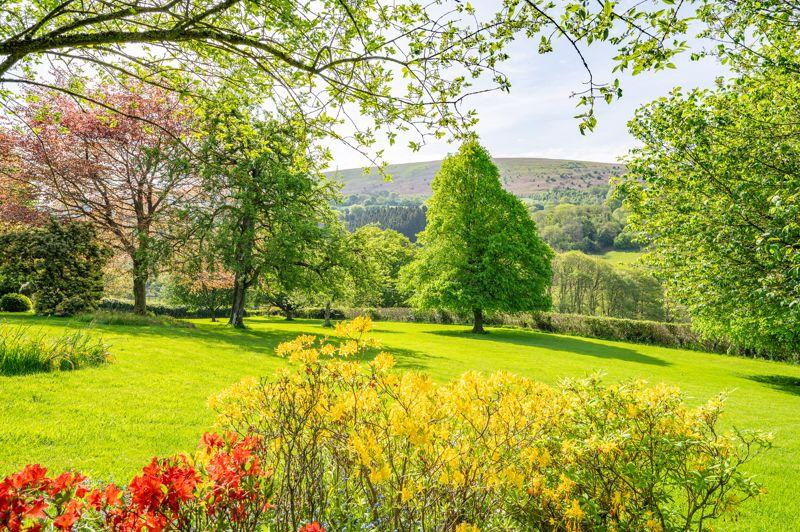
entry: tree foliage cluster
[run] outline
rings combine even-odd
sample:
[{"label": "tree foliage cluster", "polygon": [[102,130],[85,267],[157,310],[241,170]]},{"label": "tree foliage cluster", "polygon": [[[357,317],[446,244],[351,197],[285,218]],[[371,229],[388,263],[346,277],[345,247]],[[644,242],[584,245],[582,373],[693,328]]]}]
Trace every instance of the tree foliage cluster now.
[{"label": "tree foliage cluster", "polygon": [[617,208],[605,203],[597,205],[577,205],[562,203],[533,212],[533,217],[539,228],[542,238],[556,251],[567,251],[576,250],[588,253],[599,253],[613,249],[622,250],[636,250],[638,246],[629,230],[626,230],[627,214],[623,208]]},{"label": "tree foliage cluster", "polygon": [[355,230],[361,227],[374,224],[382,228],[397,231],[413,242],[416,241],[417,235],[425,229],[426,219],[426,207],[421,205],[405,206],[397,206],[389,205],[381,206],[353,205],[343,210],[343,216],[350,230]]},{"label": "tree foliage cluster", "polygon": [[[619,190],[631,212],[631,224],[653,244],[648,260],[664,280],[668,294],[687,308],[696,327],[710,336],[723,336],[752,351],[783,357],[800,354],[800,145],[800,38],[796,30],[800,14],[790,3],[745,1],[721,19],[720,31],[725,33],[724,57],[735,76],[710,90],[678,90],[639,109],[629,127],[642,146],[632,151],[626,162],[629,172]],[[731,3],[721,2],[714,13],[720,14]]]},{"label": "tree foliage cluster", "polygon": [[666,321],[671,317],[666,309],[663,292],[660,282],[649,272],[638,267],[615,266],[599,258],[590,256],[578,251],[572,251],[565,253],[557,254],[553,262],[553,282],[550,291],[553,301],[553,309],[558,312],[656,321]]},{"label": "tree foliage cluster", "polygon": [[483,312],[489,310],[512,311],[527,311],[549,309],[550,301],[547,291],[552,275],[550,263],[554,252],[539,238],[536,226],[522,202],[502,187],[498,170],[486,149],[473,140],[463,144],[457,153],[445,159],[432,184],[433,194],[428,204],[426,229],[419,236],[420,248],[413,262],[401,271],[401,285],[412,294],[411,303],[423,308],[438,308],[471,312],[474,316],[473,332],[483,332]]}]

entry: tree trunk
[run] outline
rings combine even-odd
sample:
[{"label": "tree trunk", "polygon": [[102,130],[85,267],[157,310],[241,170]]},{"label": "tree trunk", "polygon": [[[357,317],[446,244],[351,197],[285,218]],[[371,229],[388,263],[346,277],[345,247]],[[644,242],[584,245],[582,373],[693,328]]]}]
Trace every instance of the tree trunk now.
[{"label": "tree trunk", "polygon": [[245,310],[246,286],[239,274],[236,274],[234,282],[232,305],[230,318],[228,323],[234,327],[239,328],[244,328],[243,318]]},{"label": "tree trunk", "polygon": [[285,316],[285,320],[288,321],[293,321],[294,317],[293,316],[293,310],[295,310],[291,307],[286,307],[284,310]]},{"label": "tree trunk", "polygon": [[481,334],[485,333],[483,326],[483,314],[482,309],[473,309],[474,320],[472,333]]},{"label": "tree trunk", "polygon": [[148,275],[146,267],[143,266],[140,261],[134,259],[133,266],[133,283],[134,305],[134,313],[140,315],[145,315],[147,311],[146,304],[146,291]]},{"label": "tree trunk", "polygon": [[330,327],[332,326],[331,321],[331,303],[327,302],[325,306],[324,313],[324,322],[323,326],[326,327]]}]

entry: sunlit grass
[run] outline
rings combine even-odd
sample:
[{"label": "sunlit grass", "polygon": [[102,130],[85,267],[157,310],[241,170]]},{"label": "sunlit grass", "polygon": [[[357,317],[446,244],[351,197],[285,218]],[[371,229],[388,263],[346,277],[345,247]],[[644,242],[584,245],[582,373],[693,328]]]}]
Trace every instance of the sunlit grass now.
[{"label": "sunlit grass", "polygon": [[[244,332],[205,320],[194,320],[196,329],[155,325],[93,325],[92,332],[111,345],[112,363],[76,371],[0,377],[0,475],[15,470],[28,462],[39,462],[57,471],[72,467],[102,479],[129,480],[151,456],[191,451],[204,430],[213,424],[214,414],[207,406],[208,397],[246,376],[265,376],[286,362],[272,353],[276,345],[301,333],[330,334],[318,321],[252,318]],[[490,335],[478,336],[465,333],[465,326],[377,322],[375,334],[386,350],[394,354],[401,368],[425,371],[441,382],[471,370],[490,371],[507,370],[549,383],[602,370],[609,382],[636,378],[678,385],[683,389],[690,404],[697,404],[723,391],[730,391],[724,424],[744,428],[759,428],[775,432],[775,447],[748,468],[765,482],[768,493],[760,500],[746,502],[741,522],[716,527],[720,530],[800,530],[800,502],[798,457],[800,453],[800,366],[651,346],[580,338],[509,329],[490,329]],[[85,322],[4,314],[0,318],[54,336],[86,328]]]}]

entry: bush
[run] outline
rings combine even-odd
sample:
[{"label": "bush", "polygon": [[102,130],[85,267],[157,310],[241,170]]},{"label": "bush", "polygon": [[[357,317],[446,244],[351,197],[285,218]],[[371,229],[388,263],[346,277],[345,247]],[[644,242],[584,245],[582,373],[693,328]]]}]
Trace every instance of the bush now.
[{"label": "bush", "polygon": [[[631,383],[604,387],[597,378],[567,382],[555,388],[503,372],[486,377],[472,372],[447,385],[435,385],[429,376],[414,372],[392,372],[393,357],[381,352],[366,368],[358,361],[372,345],[365,337],[371,321],[363,318],[352,324],[338,325],[337,334],[346,338],[337,345],[306,335],[278,347],[278,354],[288,357],[296,366],[269,379],[245,381],[212,400],[222,427],[233,432],[256,434],[260,439],[259,458],[273,468],[273,530],[295,530],[311,517],[333,530],[453,530],[460,526],[492,530],[695,530],[759,493],[759,487],[740,467],[769,444],[767,436],[754,432],[720,433],[717,426],[723,402],[718,398],[695,410],[685,406],[677,388]],[[322,362],[328,354],[351,359]]]},{"label": "bush", "polygon": [[109,249],[100,242],[96,229],[89,223],[83,222],[59,221],[53,218],[46,225],[16,229],[0,234],[0,269],[3,275],[13,278],[18,286],[29,284],[34,295],[36,313],[47,315],[70,314],[74,310],[84,311],[92,309],[101,298],[103,289],[103,269],[110,254]]},{"label": "bush", "polygon": [[191,328],[196,328],[193,323],[184,321],[168,316],[146,315],[140,315],[129,312],[109,311],[100,310],[90,314],[83,314],[75,318],[79,321],[94,324],[125,326],[169,326]]},{"label": "bush", "polygon": [[61,301],[54,307],[53,312],[54,315],[60,317],[70,316],[90,311],[94,308],[94,305],[90,304],[81,296],[72,296]]},{"label": "bush", "polygon": [[[170,316],[176,318],[212,318],[212,312],[208,310],[192,310],[185,306],[178,306],[148,303],[147,308],[148,312],[160,316]],[[99,308],[102,310],[123,313],[132,313],[134,309],[133,302],[119,299],[106,298],[101,301]],[[229,308],[223,312],[229,313]]]},{"label": "bush", "polygon": [[27,296],[16,293],[9,293],[0,297],[0,311],[11,312],[26,312],[32,310],[32,302]]},{"label": "bush", "polygon": [[270,471],[258,461],[254,449],[260,444],[256,438],[223,438],[215,434],[206,434],[196,457],[182,456],[164,459],[155,458],[130,483],[124,491],[114,484],[100,485],[90,483],[82,474],[67,472],[55,477],[48,477],[46,469],[37,464],[30,465],[0,481],[0,530],[112,530],[122,532],[146,530],[255,530],[269,512]]},{"label": "bush", "polygon": [[75,370],[84,367],[101,365],[109,360],[108,347],[100,340],[82,331],[67,334],[54,338],[48,338],[41,334],[32,334],[28,328],[0,325],[0,375],[15,375],[39,372]]}]

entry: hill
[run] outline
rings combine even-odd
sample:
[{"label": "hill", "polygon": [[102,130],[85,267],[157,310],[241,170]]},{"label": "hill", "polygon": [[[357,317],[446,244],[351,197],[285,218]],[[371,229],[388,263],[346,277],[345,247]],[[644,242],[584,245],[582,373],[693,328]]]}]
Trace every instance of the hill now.
[{"label": "hill", "polygon": [[[538,158],[496,158],[495,162],[500,170],[501,178],[506,189],[520,197],[525,197],[535,193],[555,189],[585,190],[598,185],[606,185],[610,177],[617,175],[625,169],[621,164]],[[426,197],[430,195],[430,183],[441,165],[441,160],[424,162],[389,165],[387,172],[392,175],[392,182],[384,181],[373,167],[366,173],[360,168],[332,171],[327,174],[342,181],[344,185],[343,191],[344,195],[383,195],[394,193],[401,197]]]}]

